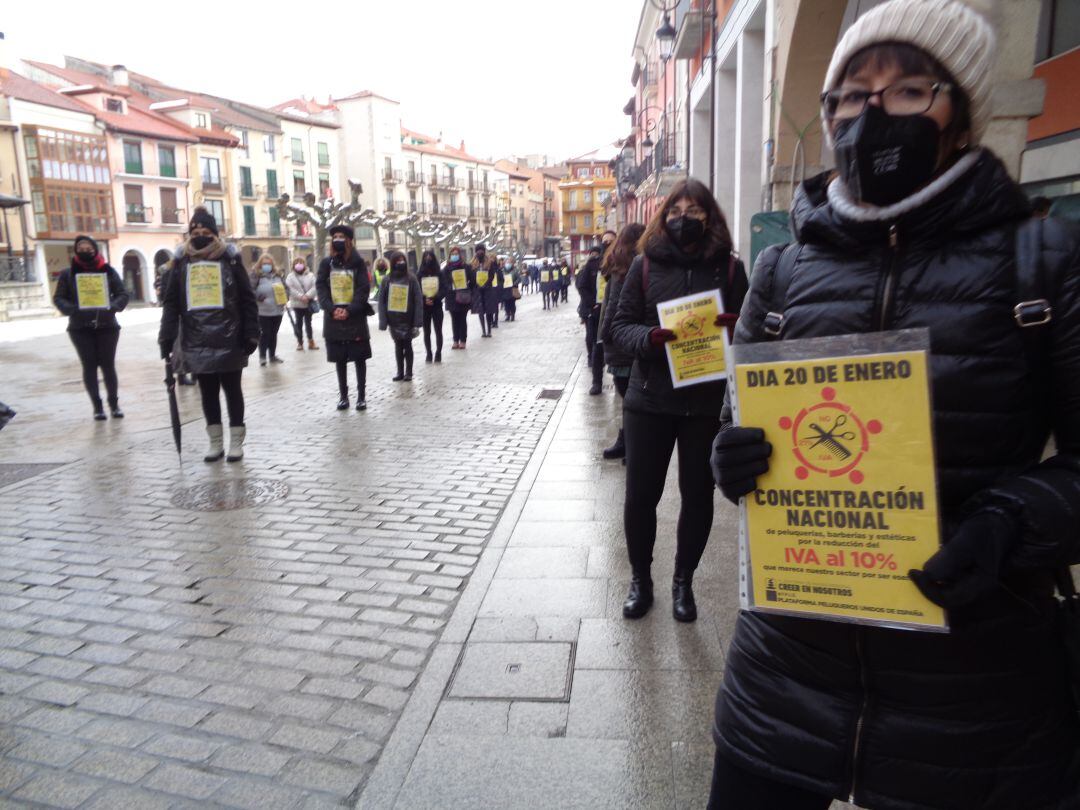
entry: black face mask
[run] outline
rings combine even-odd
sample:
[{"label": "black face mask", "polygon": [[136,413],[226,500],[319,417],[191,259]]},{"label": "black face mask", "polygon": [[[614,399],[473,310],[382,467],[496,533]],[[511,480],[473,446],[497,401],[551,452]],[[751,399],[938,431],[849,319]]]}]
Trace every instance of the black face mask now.
[{"label": "black face mask", "polygon": [[213,237],[209,236],[196,236],[191,238],[191,245],[197,250],[201,250],[207,247],[213,241]]},{"label": "black face mask", "polygon": [[393,265],[393,269],[396,273],[401,274],[405,273],[408,266],[402,263],[398,263]]},{"label": "black face mask", "polygon": [[932,180],[938,163],[940,131],[936,122],[924,115],[890,116],[879,107],[870,105],[856,118],[839,122],[836,126],[834,137],[834,153],[840,175],[851,194],[858,200],[877,206],[887,206],[905,199]]},{"label": "black face mask", "polygon": [[332,240],[332,252],[339,255],[344,254],[346,247],[346,242],[343,240]]},{"label": "black face mask", "polygon": [[486,258],[486,254],[483,252],[477,252],[476,257],[479,262],[483,262]]},{"label": "black face mask", "polygon": [[93,266],[96,255],[93,251],[78,251],[76,254],[78,260],[86,266]]},{"label": "black face mask", "polygon": [[705,235],[705,224],[700,219],[684,216],[665,221],[665,229],[672,240],[678,247],[687,247],[696,243]]}]

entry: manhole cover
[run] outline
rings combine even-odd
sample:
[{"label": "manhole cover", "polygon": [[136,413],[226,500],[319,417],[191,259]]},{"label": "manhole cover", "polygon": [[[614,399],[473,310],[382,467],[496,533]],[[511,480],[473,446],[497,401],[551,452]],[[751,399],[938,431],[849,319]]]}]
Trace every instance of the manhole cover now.
[{"label": "manhole cover", "polygon": [[23,480],[45,473],[63,465],[63,463],[5,463],[0,465],[0,489]]},{"label": "manhole cover", "polygon": [[479,700],[501,699],[562,702],[569,700],[574,644],[562,642],[474,642],[467,645],[455,671],[448,695],[452,698]]},{"label": "manhole cover", "polygon": [[543,389],[538,395],[537,399],[560,400],[564,389]]},{"label": "manhole cover", "polygon": [[200,484],[180,491],[171,500],[172,505],[194,511],[225,511],[253,507],[286,498],[289,492],[289,486],[283,481],[260,479],[233,479],[231,480]]}]

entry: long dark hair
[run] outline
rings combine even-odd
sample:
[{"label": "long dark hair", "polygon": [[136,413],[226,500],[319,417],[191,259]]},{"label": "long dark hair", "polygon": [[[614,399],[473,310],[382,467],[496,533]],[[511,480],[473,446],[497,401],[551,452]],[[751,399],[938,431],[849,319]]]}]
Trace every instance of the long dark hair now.
[{"label": "long dark hair", "polygon": [[732,251],[732,241],[726,220],[714,197],[704,184],[694,178],[688,178],[678,182],[653,216],[639,240],[637,247],[639,253],[645,253],[652,247],[669,240],[665,226],[668,212],[678,200],[688,199],[706,211],[705,234],[700,255],[708,257]]},{"label": "long dark hair", "polygon": [[606,275],[620,278],[624,277],[637,253],[637,245],[646,227],[640,223],[630,223],[616,236],[616,240],[609,246],[602,259],[601,269]]},{"label": "long dark hair", "polygon": [[419,268],[421,271],[428,270],[438,271],[440,268],[440,264],[433,250],[425,250],[422,255],[422,256]]}]

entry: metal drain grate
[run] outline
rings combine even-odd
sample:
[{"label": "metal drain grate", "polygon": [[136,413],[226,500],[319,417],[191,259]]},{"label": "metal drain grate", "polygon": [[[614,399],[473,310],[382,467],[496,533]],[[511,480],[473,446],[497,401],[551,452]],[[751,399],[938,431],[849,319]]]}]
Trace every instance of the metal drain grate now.
[{"label": "metal drain grate", "polygon": [[176,507],[194,511],[214,512],[247,508],[285,499],[289,493],[289,486],[283,481],[260,479],[235,479],[226,481],[206,483],[187,488],[174,495],[170,502]]},{"label": "metal drain grate", "polygon": [[537,399],[558,400],[561,398],[564,389],[544,389],[538,394]]}]

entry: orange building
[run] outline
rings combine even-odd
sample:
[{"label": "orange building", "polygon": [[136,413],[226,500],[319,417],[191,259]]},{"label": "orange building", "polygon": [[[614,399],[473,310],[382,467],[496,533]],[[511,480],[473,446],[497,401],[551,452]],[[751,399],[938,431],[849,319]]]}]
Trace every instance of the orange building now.
[{"label": "orange building", "polygon": [[571,261],[576,266],[585,262],[589,247],[598,242],[601,234],[610,227],[613,231],[617,226],[617,216],[614,208],[616,181],[612,167],[617,151],[615,146],[598,149],[567,161],[567,174],[559,184],[562,201],[564,235],[569,237]]}]

